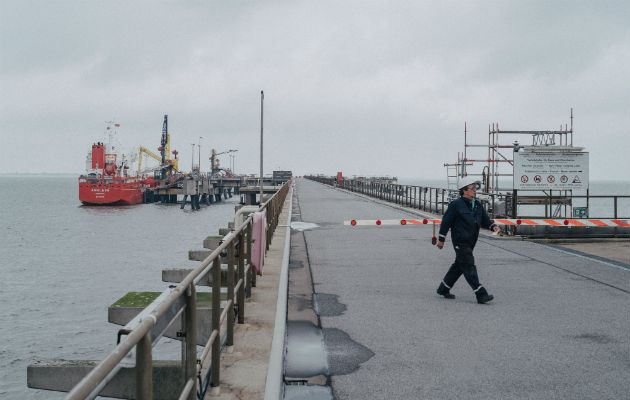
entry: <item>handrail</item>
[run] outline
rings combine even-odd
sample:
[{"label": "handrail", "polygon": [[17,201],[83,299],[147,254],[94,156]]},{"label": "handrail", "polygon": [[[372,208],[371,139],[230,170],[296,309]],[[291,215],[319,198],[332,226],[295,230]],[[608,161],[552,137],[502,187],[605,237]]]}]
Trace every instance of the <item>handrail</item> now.
[{"label": "handrail", "polygon": [[[250,265],[246,270],[244,267],[245,255],[250,262],[251,254],[245,254],[245,241],[247,241],[247,251],[251,250],[253,216],[251,214],[241,225],[227,235],[225,240],[172,290],[165,299],[155,299],[160,303],[148,305],[154,310],[146,317],[93,369],[68,393],[66,399],[76,399],[95,398],[120,367],[120,363],[132,349],[136,346],[136,374],[142,374],[146,381],[151,379],[150,367],[148,372],[139,366],[151,365],[151,344],[146,346],[147,337],[150,343],[149,332],[158,322],[182,297],[186,298],[185,314],[186,320],[185,335],[186,347],[181,351],[186,351],[185,381],[180,398],[195,399],[198,393],[190,387],[191,378],[194,383],[200,375],[203,362],[197,364],[196,349],[196,310],[195,302],[196,287],[204,276],[213,268],[213,299],[220,299],[213,303],[213,311],[221,322],[230,314],[227,330],[228,336],[232,336],[234,321],[234,304],[238,309],[238,323],[244,323],[244,291],[252,286],[244,284],[245,271],[249,272],[247,280],[252,281],[254,276]],[[276,193],[259,207],[259,211],[267,210],[267,236],[266,251],[279,220],[279,216],[291,182],[289,180]],[[222,322],[212,326],[213,331],[203,351],[201,359],[205,359],[208,355],[212,355],[212,377],[216,378],[210,385],[218,386],[220,360],[215,350],[219,349],[220,333]],[[218,315],[220,308],[221,278],[219,257],[227,250],[229,252],[228,265],[228,290],[231,294],[222,313]],[[137,385],[136,397],[140,399],[151,399],[152,384]],[[234,268],[238,261],[239,281],[234,282]],[[141,348],[137,347],[140,343],[146,343]],[[238,257],[235,255],[238,242]],[[201,385],[207,387],[208,381]]]},{"label": "handrail", "polygon": [[[407,185],[350,179],[344,179],[339,183],[334,177],[308,176],[306,178],[325,184],[342,188],[351,191],[361,193],[365,195],[424,211],[443,214],[449,202],[459,196],[458,190],[414,185]],[[503,216],[508,216],[519,219],[518,210],[513,202],[520,205],[529,199],[546,199],[539,204],[551,207],[554,200],[567,199],[586,199],[587,207],[590,199],[609,199],[613,201],[612,216],[602,216],[602,218],[629,218],[618,214],[618,199],[630,199],[630,195],[590,195],[587,190],[587,195],[556,195],[546,194],[542,196],[526,196],[510,192],[498,194],[477,192],[489,197],[489,215],[493,218]]]}]

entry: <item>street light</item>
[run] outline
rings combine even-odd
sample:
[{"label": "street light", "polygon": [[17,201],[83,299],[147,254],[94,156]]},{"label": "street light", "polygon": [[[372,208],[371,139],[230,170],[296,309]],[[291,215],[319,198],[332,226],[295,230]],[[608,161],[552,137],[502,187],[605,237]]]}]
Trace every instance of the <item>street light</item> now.
[{"label": "street light", "polygon": [[229,154],[230,160],[230,169],[233,175],[235,175],[235,159],[236,155]]},{"label": "street light", "polygon": [[199,173],[201,173],[201,157],[200,152],[201,154],[201,139],[204,138],[200,136],[199,139],[199,146],[198,144],[199,155],[198,160],[199,158]]},{"label": "street light", "polygon": [[193,173],[194,167],[194,149],[195,143],[191,143],[192,148],[191,153],[191,174]]},{"label": "street light", "polygon": [[263,117],[264,95],[264,91],[261,90],[261,108],[260,139],[260,199],[259,204],[262,204],[263,200]]}]

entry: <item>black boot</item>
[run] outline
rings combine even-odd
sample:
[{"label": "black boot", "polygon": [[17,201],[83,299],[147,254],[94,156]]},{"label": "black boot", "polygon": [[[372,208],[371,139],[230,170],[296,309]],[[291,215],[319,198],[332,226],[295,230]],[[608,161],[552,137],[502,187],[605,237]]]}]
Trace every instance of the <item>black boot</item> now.
[{"label": "black boot", "polygon": [[455,295],[454,295],[450,293],[450,289],[443,284],[445,283],[441,283],[437,290],[437,294],[443,296],[448,299],[455,299]]},{"label": "black boot", "polygon": [[488,293],[484,287],[480,287],[475,293],[477,298],[477,302],[480,304],[484,304],[489,302],[493,300],[494,296],[489,294]]}]

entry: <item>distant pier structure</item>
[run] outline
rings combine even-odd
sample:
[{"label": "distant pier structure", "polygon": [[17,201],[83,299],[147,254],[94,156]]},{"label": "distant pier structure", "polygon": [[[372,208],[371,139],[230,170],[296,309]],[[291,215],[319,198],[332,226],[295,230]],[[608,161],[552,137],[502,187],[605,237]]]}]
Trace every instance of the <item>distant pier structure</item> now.
[{"label": "distant pier structure", "polygon": [[[200,209],[200,204],[209,205],[240,194],[242,204],[252,205],[261,202],[256,196],[260,191],[260,178],[252,175],[231,177],[202,174],[190,174],[186,175],[174,175],[165,179],[157,180],[157,186],[145,189],[144,203],[160,202],[165,203],[181,203],[181,209],[185,208],[186,204],[190,203],[192,209]],[[272,176],[263,177],[263,190],[265,194],[271,194],[276,192],[279,186],[291,179],[292,171],[274,171]]]}]

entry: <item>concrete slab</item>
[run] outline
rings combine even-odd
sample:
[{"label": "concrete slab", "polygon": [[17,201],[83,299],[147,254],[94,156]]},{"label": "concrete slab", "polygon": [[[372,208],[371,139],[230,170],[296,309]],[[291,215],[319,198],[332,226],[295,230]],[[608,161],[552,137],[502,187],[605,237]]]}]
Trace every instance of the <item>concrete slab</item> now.
[{"label": "concrete slab", "polygon": [[[52,360],[50,361],[39,361],[29,365],[27,369],[27,384],[29,388],[33,388],[57,391],[68,392],[101,361],[84,361]],[[153,399],[159,399],[170,400],[178,397],[183,383],[181,361],[169,361],[153,360]],[[100,396],[127,399],[134,399],[136,395],[136,373],[135,368],[122,368],[111,381],[102,390]]]},{"label": "concrete slab", "polygon": [[[458,299],[448,300],[434,294],[439,282],[454,259],[450,237],[443,251],[431,245],[431,226],[352,227],[341,225],[345,219],[389,219],[411,217],[409,213],[310,181],[298,179],[296,185],[300,203],[302,221],[316,223],[321,227],[304,232],[317,297],[326,296],[336,301],[320,305],[320,317],[327,347],[334,396],[338,399],[381,398],[480,399],[510,399],[533,398],[557,399],[576,398],[584,399],[625,398],[630,391],[630,329],[630,271],[598,260],[563,252],[532,242],[482,237],[474,251],[481,281],[496,298],[488,305],[478,305],[471,290],[463,279],[452,288]],[[335,368],[340,360],[348,364]],[[342,346],[354,341],[355,347]],[[367,350],[375,355],[366,358]]]}]

